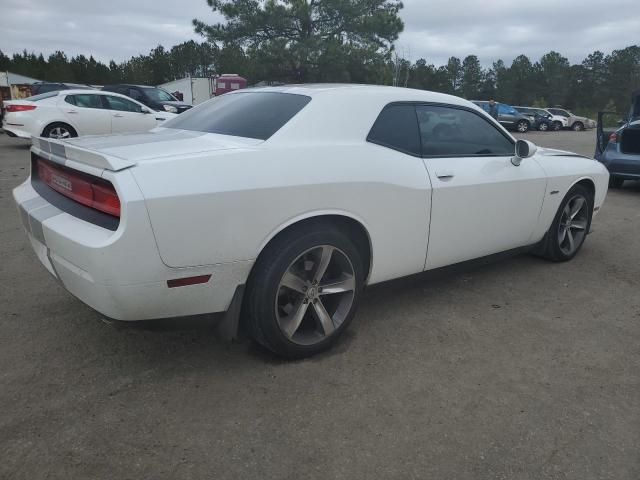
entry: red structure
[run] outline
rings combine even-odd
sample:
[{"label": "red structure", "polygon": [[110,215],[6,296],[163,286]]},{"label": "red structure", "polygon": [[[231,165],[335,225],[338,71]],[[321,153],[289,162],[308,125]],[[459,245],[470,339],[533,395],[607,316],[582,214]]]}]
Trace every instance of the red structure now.
[{"label": "red structure", "polygon": [[218,96],[235,90],[242,89],[247,87],[247,80],[244,78],[236,74],[223,74],[215,78],[214,88],[213,95]]}]

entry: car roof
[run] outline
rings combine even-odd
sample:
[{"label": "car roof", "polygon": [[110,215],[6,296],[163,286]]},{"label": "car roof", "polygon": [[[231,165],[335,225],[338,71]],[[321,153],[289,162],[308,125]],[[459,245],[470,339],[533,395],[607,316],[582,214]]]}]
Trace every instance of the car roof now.
[{"label": "car roof", "polygon": [[307,84],[257,87],[238,90],[226,94],[229,95],[256,92],[269,92],[305,95],[313,98],[327,95],[351,97],[359,97],[374,96],[378,99],[385,100],[389,102],[400,101],[409,101],[430,102],[464,106],[473,106],[472,102],[452,95],[423,90],[399,87],[358,84],[339,84]]},{"label": "car roof", "polygon": [[160,87],[144,85],[128,84],[125,83],[121,84],[116,84],[108,85],[102,88],[115,87],[128,87],[147,88],[151,89],[154,88],[160,88]]},{"label": "car roof", "polygon": [[306,84],[302,85],[267,86],[242,89],[227,93],[219,98],[227,98],[234,95],[256,95],[265,93],[291,94],[309,96],[312,100],[286,124],[268,140],[271,144],[288,141],[301,142],[306,140],[313,141],[351,142],[357,139],[365,138],[383,109],[393,103],[420,103],[463,107],[477,112],[498,127],[503,128],[485,113],[482,108],[467,100],[447,94],[408,88],[385,86],[353,84]]},{"label": "car roof", "polygon": [[63,90],[57,91],[58,95],[88,94],[99,95],[113,95],[132,100],[131,98],[125,95],[116,92],[106,91],[95,89],[96,90],[80,89],[66,89],[68,90]]}]

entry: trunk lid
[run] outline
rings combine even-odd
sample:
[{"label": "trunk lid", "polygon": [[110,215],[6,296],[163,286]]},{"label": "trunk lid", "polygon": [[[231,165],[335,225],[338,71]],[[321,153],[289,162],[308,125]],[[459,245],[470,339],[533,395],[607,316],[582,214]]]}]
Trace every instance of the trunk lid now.
[{"label": "trunk lid", "polygon": [[167,157],[213,151],[252,147],[262,142],[262,140],[191,131],[161,128],[157,128],[149,132],[133,134],[79,137],[63,141],[59,140],[40,138],[33,138],[33,146],[47,158],[60,161],[71,160],[97,168],[116,171],[131,167],[142,162]]}]

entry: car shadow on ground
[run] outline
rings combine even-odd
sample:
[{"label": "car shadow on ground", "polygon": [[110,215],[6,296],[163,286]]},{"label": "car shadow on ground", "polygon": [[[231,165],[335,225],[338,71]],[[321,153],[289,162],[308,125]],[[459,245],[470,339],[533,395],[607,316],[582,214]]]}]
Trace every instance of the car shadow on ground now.
[{"label": "car shadow on ground", "polygon": [[[415,309],[415,298],[422,298],[422,304],[427,303],[431,297],[445,290],[453,297],[461,293],[471,275],[493,276],[512,269],[521,269],[523,264],[548,263],[543,260],[518,251],[503,253],[453,266],[422,273],[374,285],[364,291],[360,301],[361,308],[352,325],[332,348],[309,359],[295,360],[282,359],[243,334],[238,340],[231,341],[221,338],[217,328],[219,319],[212,316],[183,317],[155,320],[128,322],[108,320],[83,305],[78,307],[88,310],[99,327],[88,334],[89,341],[95,342],[94,350],[98,355],[103,345],[118,344],[129,364],[127,368],[147,368],[152,365],[156,368],[171,364],[173,368],[182,361],[189,365],[202,362],[210,368],[227,368],[230,364],[245,363],[280,365],[311,361],[318,361],[347,353],[359,335],[359,327],[366,326],[367,330],[375,330],[383,326],[376,323],[385,321],[386,315],[380,313]],[[145,351],[145,356],[137,355],[138,351]],[[107,338],[115,335],[119,339]]]}]

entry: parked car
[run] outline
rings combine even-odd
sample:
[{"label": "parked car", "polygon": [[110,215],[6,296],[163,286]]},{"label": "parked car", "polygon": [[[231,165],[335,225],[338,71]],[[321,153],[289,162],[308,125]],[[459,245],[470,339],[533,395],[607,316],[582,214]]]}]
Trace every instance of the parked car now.
[{"label": "parked car", "polygon": [[[500,103],[498,105],[498,120],[505,128],[523,133],[528,131],[531,127],[532,123],[529,117],[519,112],[512,106]],[[488,113],[489,111],[489,102],[485,101],[473,101],[473,103],[480,107]]]},{"label": "parked car", "polygon": [[300,357],[314,354],[332,345],[353,319],[364,286],[521,247],[554,261],[569,261],[579,250],[607,193],[608,172],[598,161],[575,154],[539,148],[529,141],[514,139],[503,127],[470,102],[450,95],[402,88],[359,85],[305,85],[241,90],[208,100],[146,134],[63,140],[33,139],[31,177],[12,192],[30,240],[41,262],[72,294],[106,316],[124,321],[227,311],[229,325],[239,324],[257,341],[281,356]]},{"label": "parked car", "polygon": [[178,114],[192,108],[192,105],[180,101],[168,92],[160,88],[148,86],[123,84],[119,85],[111,85],[103,87],[103,91],[107,91],[116,92],[120,94],[125,95],[139,102],[156,111],[165,111]]},{"label": "parked car", "polygon": [[562,108],[552,107],[545,109],[547,110],[554,115],[555,115],[567,118],[567,127],[575,131],[582,131],[586,129],[596,128],[596,122],[588,118],[575,115],[568,110]]},{"label": "parked car", "polygon": [[147,131],[176,115],[166,112],[155,112],[140,103],[120,94],[107,92],[80,89],[57,91],[46,93],[20,100],[5,101],[6,112],[2,122],[2,127],[9,136],[25,138],[38,137],[67,138],[85,135],[137,132]]},{"label": "parked car", "polygon": [[[514,108],[528,117],[532,123],[533,128],[540,131],[546,131],[551,130],[558,131],[562,129],[563,125],[562,117],[555,117],[550,113],[543,109],[531,107],[527,107],[515,106]],[[566,119],[564,119],[564,123],[566,123]]]},{"label": "parked car", "polygon": [[31,95],[34,96],[55,91],[63,90],[76,89],[94,89],[94,87],[87,85],[71,83],[51,82],[36,82],[30,86]]},{"label": "parked car", "polygon": [[636,91],[632,96],[631,108],[627,115],[614,112],[598,112],[597,141],[595,158],[603,164],[610,171],[610,186],[614,188],[621,188],[625,180],[640,180],[640,91]]}]

